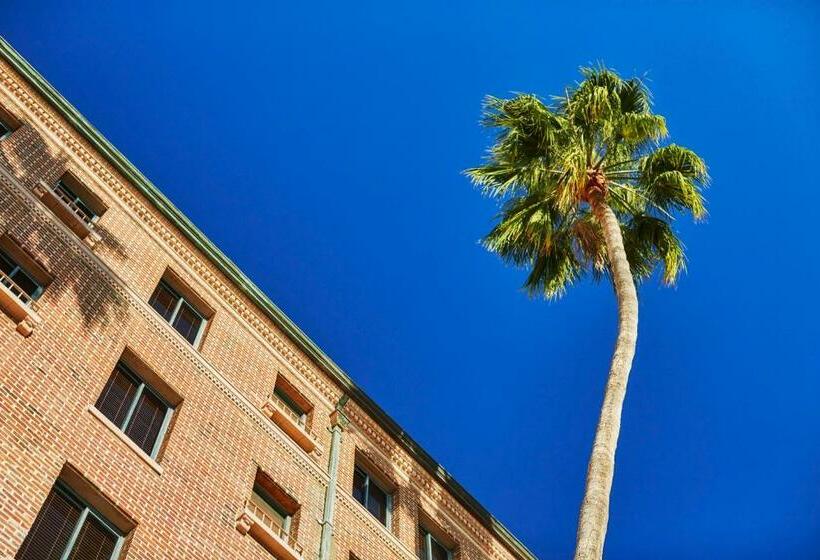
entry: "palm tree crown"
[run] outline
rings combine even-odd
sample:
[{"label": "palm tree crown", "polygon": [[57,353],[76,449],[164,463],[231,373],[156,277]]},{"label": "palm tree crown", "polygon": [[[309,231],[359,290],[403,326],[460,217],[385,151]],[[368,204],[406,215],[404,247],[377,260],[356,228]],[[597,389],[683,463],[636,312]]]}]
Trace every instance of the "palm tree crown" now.
[{"label": "palm tree crown", "polygon": [[690,212],[696,220],[704,217],[706,212],[702,191],[709,182],[705,164],[693,151],[674,144],[662,145],[667,133],[665,118],[652,112],[650,92],[639,78],[623,79],[613,71],[601,66],[580,69],[584,79],[548,105],[532,94],[518,94],[510,99],[486,98],[483,125],[500,130],[484,164],[465,172],[484,193],[504,202],[497,223],[483,241],[486,247],[504,260],[531,270],[524,286],[530,294],[556,298],[564,294],[568,286],[589,272],[596,280],[611,274],[602,228],[591,208],[594,202],[605,202],[617,216],[630,269],[636,281],[649,277],[657,266],[662,266],[662,282],[673,285],[685,266],[684,248],[669,224],[677,213]]}]

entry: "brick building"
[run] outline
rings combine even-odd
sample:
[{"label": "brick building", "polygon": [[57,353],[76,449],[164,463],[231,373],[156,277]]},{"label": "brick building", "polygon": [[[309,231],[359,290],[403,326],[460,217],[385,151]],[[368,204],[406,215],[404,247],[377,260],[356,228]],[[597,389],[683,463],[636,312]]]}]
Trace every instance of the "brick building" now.
[{"label": "brick building", "polygon": [[532,559],[533,555],[413,441],[7,43],[0,39],[0,484],[0,559],[249,559],[425,560]]}]

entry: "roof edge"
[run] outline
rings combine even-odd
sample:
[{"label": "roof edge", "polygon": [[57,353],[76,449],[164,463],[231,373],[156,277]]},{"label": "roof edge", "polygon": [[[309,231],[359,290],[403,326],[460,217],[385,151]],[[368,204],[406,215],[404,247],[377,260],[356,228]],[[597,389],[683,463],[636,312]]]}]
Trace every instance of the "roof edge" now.
[{"label": "roof edge", "polygon": [[0,55],[45,99],[120,173],[170,221],[278,327],[306,354],[328,374],[345,392],[438,481],[507,548],[522,560],[537,560],[534,554],[452,477],[450,473],[417,443],[326,354],[223,253],[145,176],[116,148],[20,54],[10,44],[4,37],[0,35]]}]

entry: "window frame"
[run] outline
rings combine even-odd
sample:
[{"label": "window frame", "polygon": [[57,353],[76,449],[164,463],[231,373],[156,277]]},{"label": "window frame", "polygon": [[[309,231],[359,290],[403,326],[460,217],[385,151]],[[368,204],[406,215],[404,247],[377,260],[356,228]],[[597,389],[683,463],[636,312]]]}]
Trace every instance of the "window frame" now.
[{"label": "window frame", "polygon": [[291,532],[293,515],[272,496],[269,491],[260,485],[259,482],[254,482],[251,494],[251,501],[253,501],[253,496],[256,495],[261,499],[273,510],[283,517],[282,530],[288,537],[292,537]]},{"label": "window frame", "polygon": [[8,137],[20,127],[20,122],[14,115],[10,113],[1,106],[0,107],[0,125],[5,131],[0,133],[0,141]]},{"label": "window frame", "polygon": [[[6,251],[0,246],[0,259],[5,260],[8,264],[12,265],[12,271],[8,273],[3,272],[11,281],[33,301],[36,301],[42,294],[45,288],[45,286],[31,273]],[[28,294],[17,282],[15,279],[15,275],[20,273],[24,275],[37,287],[32,294]]]},{"label": "window frame", "polygon": [[[392,526],[393,492],[387,490],[384,484],[380,482],[371,475],[369,470],[356,463],[354,466],[354,483],[357,471],[363,475],[365,479],[364,498],[364,503],[360,502],[353,496],[354,500],[361,505],[382,525],[382,521],[371,512],[367,505],[370,495],[370,483],[374,485],[386,496],[385,509],[385,519],[383,524],[389,531]],[[350,494],[353,495],[353,487]]]},{"label": "window frame", "polygon": [[[63,495],[61,496],[81,509],[80,514],[70,536],[60,557],[60,560],[66,560],[74,550],[81,531],[89,516],[101,524],[105,530],[115,537],[116,541],[111,555],[108,560],[118,560],[121,555],[122,549],[125,539],[125,535],[113,524],[62,481],[58,480],[50,491]],[[45,502],[40,506],[40,512],[45,505]]]},{"label": "window frame", "polygon": [[[154,311],[176,332],[185,340],[195,348],[199,348],[208,320],[205,314],[200,311],[190,299],[185,296],[178,290],[174,288],[170,282],[164,277],[162,277],[149,298],[149,304]],[[200,321],[199,328],[193,342],[187,338],[178,330],[174,324],[178,317],[184,303],[189,308]],[[151,302],[161,286],[177,299],[170,317],[166,319],[156,310]]]},{"label": "window frame", "polygon": [[288,393],[283,384],[274,384],[273,395],[280,399],[295,415],[299,417],[298,424],[303,429],[307,429],[307,424],[308,412],[303,409]]},{"label": "window frame", "polygon": [[[118,371],[130,379],[137,387],[132,400],[129,405],[128,411],[123,420],[121,426],[115,423],[96,407],[96,401],[93,407],[109,420],[124,435],[132,442],[137,443],[127,434],[127,429],[135,411],[138,402],[144,391],[146,391],[161,402],[166,408],[162,424],[150,453],[146,453],[151,459],[156,460],[163,443],[176,408],[155,389],[147,383],[125,363],[121,360],[117,362],[111,375]],[[111,378],[109,375],[106,385]]]},{"label": "window frame", "polygon": [[13,132],[13,128],[10,127],[2,117],[2,114],[0,114],[0,141],[6,138]]},{"label": "window frame", "polygon": [[76,187],[72,187],[65,179],[65,175],[59,178],[53,186],[53,191],[62,191],[65,196],[70,199],[73,204],[88,217],[88,224],[92,226],[97,223],[101,216],[99,213],[92,208],[93,204],[89,204],[83,197],[77,194]]},{"label": "window frame", "polygon": [[434,542],[446,551],[448,560],[454,560],[454,551],[443,543],[432,534],[432,532],[422,525],[420,528],[422,535],[422,544],[423,548],[422,552],[423,556],[422,560],[433,560],[432,553],[432,542]]}]

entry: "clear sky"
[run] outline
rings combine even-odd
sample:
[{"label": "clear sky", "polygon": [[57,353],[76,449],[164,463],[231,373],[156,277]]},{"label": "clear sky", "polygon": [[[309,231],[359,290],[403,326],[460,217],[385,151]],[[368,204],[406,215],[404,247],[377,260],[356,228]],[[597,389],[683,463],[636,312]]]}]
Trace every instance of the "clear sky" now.
[{"label": "clear sky", "polygon": [[711,167],[710,217],[706,224],[677,223],[688,248],[689,271],[676,289],[642,285],[639,346],[624,413],[607,545],[608,560],[820,558],[820,363],[818,219],[815,213],[820,95],[820,8],[809,2],[562,2],[277,2],[64,2],[0,2],[0,32],[146,174],[363,387],[541,559],[570,558],[587,461],[615,332],[615,303],[609,286],[583,283],[557,304],[530,300],[519,289],[525,275],[504,265],[476,243],[492,222],[495,206],[472,189],[460,171],[479,162],[492,136],[478,127],[481,97],[520,91],[552,95],[577,78],[577,66],[600,60],[626,74],[646,74],[675,141],[696,149]]}]

